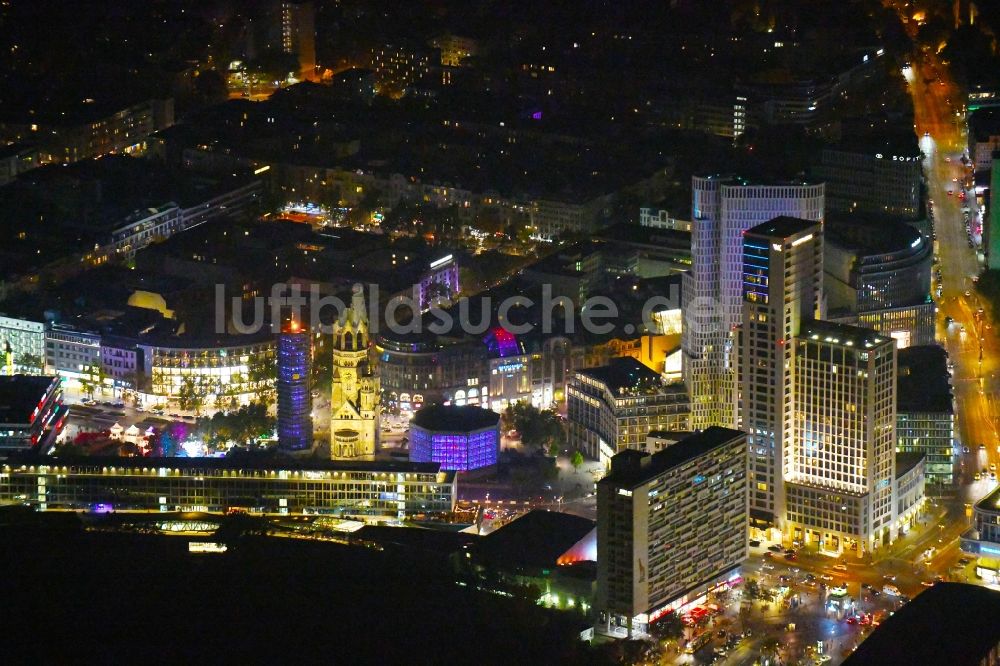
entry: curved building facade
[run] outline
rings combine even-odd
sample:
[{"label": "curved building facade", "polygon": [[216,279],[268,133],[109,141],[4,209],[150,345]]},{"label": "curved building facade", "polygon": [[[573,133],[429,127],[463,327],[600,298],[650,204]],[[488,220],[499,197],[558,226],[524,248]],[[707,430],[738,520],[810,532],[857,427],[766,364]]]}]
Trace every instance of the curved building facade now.
[{"label": "curved building facade", "polygon": [[821,223],[824,218],[824,184],[803,181],[763,183],[732,175],[693,176],[692,183],[692,271],[685,276],[682,292],[684,319],[682,338],[683,375],[691,397],[693,429],[702,429],[711,425],[733,426],[736,421],[734,392],[735,379],[730,360],[733,342],[732,331],[740,324],[742,303],[743,231],[781,215]]},{"label": "curved building facade", "polygon": [[860,220],[830,220],[827,224],[827,242],[824,255],[825,277],[831,319],[868,327],[897,339],[902,346],[934,344],[934,308],[930,293],[933,252],[932,244],[915,228],[901,222]]}]

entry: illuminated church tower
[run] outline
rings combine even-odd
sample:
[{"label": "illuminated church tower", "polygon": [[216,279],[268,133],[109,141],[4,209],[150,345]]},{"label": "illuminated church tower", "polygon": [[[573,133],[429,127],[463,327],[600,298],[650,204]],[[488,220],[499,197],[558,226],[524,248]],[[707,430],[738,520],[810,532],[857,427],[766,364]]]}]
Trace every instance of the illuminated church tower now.
[{"label": "illuminated church tower", "polygon": [[368,357],[370,336],[367,316],[362,288],[356,284],[352,297],[351,307],[335,322],[333,332],[333,370],[331,408],[331,459],[370,459],[374,456],[379,428],[380,407],[379,403],[380,387]]}]

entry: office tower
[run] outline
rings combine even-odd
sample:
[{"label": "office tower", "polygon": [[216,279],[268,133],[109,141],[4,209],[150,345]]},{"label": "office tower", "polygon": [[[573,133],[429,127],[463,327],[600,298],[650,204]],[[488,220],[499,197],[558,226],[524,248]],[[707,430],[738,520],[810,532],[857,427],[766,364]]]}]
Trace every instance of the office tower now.
[{"label": "office tower", "polygon": [[297,321],[292,320],[283,329],[278,338],[276,390],[277,394],[277,423],[279,448],[289,451],[310,450],[313,443],[313,431],[311,389],[311,341],[309,333]]},{"label": "office tower", "polygon": [[794,412],[793,430],[786,446],[786,534],[793,539],[817,544],[821,550],[837,553],[854,549],[859,556],[895,539],[898,527],[894,521],[898,512],[893,495],[896,478],[895,450],[896,420],[896,347],[892,339],[867,329],[826,322],[806,322],[793,342],[794,384],[792,399]]},{"label": "office tower", "polygon": [[374,456],[380,417],[379,383],[369,360],[369,328],[363,293],[360,286],[356,286],[353,293],[351,306],[342,313],[333,327],[333,371],[331,401],[331,458],[336,459],[349,459]]},{"label": "office tower", "polygon": [[783,473],[787,465],[782,453],[788,451],[792,416],[792,338],[798,334],[802,322],[822,317],[823,244],[822,227],[819,223],[787,217],[780,217],[748,229],[743,237],[743,264],[742,287],[744,303],[740,333],[739,378],[742,428],[748,433],[750,499],[751,517],[762,524],[775,524],[783,514]]},{"label": "office tower", "polygon": [[613,457],[610,473],[598,482],[597,503],[598,574],[597,589],[598,631],[615,636],[644,635],[650,623],[664,614],[703,600],[709,590],[725,589],[738,574],[737,568],[747,558],[746,437],[742,432],[712,426],[701,433],[691,435],[655,454],[627,450]]},{"label": "office tower", "polygon": [[765,184],[754,183],[736,176],[694,176],[692,184],[692,270],[685,275],[683,291],[684,327],[682,338],[683,372],[692,400],[692,427],[699,429],[712,425],[735,425],[737,418],[734,374],[731,361],[734,328],[741,322],[742,233],[751,227],[782,215],[822,222],[824,211],[824,185],[801,182]]}]

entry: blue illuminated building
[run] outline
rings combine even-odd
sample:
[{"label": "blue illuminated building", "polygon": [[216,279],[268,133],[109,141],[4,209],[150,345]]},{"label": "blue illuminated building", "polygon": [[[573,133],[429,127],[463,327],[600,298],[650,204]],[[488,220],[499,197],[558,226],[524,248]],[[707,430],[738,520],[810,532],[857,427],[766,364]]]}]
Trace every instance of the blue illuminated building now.
[{"label": "blue illuminated building", "polygon": [[410,446],[409,457],[412,462],[439,462],[442,470],[468,471],[496,465],[499,453],[499,414],[475,406],[455,406],[431,405],[418,411],[411,421]]},{"label": "blue illuminated building", "polygon": [[279,447],[289,451],[310,450],[313,443],[313,429],[310,379],[311,363],[311,343],[309,334],[297,322],[293,321],[279,335],[277,363],[277,423]]}]

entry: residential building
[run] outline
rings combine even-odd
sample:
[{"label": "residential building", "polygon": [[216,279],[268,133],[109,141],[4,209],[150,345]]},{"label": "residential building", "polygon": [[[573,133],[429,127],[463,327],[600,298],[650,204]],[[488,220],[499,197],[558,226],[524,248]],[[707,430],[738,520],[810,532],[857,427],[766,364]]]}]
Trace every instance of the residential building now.
[{"label": "residential building", "polygon": [[381,410],[379,381],[369,358],[370,337],[367,310],[363,292],[359,286],[353,292],[351,306],[341,313],[333,328],[333,371],[331,405],[331,456],[333,460],[369,459],[374,456],[377,445]]},{"label": "residential building", "polygon": [[297,56],[299,63],[299,78],[306,80],[312,80],[316,78],[316,47],[315,12],[313,2],[299,0],[287,1],[281,2],[282,51]]},{"label": "residential building", "polygon": [[43,372],[46,357],[45,322],[32,319],[9,316],[0,313],[0,371],[0,375],[23,374],[39,374]]},{"label": "residential building", "polygon": [[668,612],[679,613],[704,599],[708,592],[724,588],[739,576],[738,567],[748,557],[747,510],[747,447],[744,433],[715,426],[690,436],[655,454],[628,450],[613,456],[610,473],[597,484],[597,594],[598,632],[628,638],[645,634],[650,624]]},{"label": "residential building", "polygon": [[692,269],[685,277],[682,293],[684,301],[683,373],[692,402],[692,427],[698,429],[713,425],[735,425],[736,418],[735,378],[732,365],[733,331],[740,323],[742,310],[743,232],[756,225],[782,215],[818,222],[824,218],[824,185],[804,182],[763,184],[734,176],[711,175],[692,177]]},{"label": "residential building", "polygon": [[1000,109],[994,108],[982,108],[970,113],[968,121],[969,129],[968,135],[969,147],[968,152],[976,172],[991,170],[993,159],[993,152],[1000,149]]},{"label": "residential building", "polygon": [[417,514],[443,515],[454,511],[456,496],[456,473],[441,470],[437,464],[384,461],[279,461],[224,458],[187,458],[107,457],[59,458],[34,457],[8,462],[0,468],[0,502],[19,501],[41,510],[61,509],[150,512],[195,511],[225,514],[233,510],[268,515],[320,514],[371,521],[402,520]]},{"label": "residential building", "polygon": [[40,163],[40,156],[37,148],[26,144],[13,143],[6,145],[0,145],[0,187],[14,180],[19,174],[37,167]]},{"label": "residential building", "polygon": [[926,483],[929,491],[934,494],[950,493],[954,490],[956,481],[955,418],[946,349],[936,345],[900,349],[897,358],[897,451],[919,453],[925,456]]},{"label": "residential building", "polygon": [[47,327],[45,335],[45,371],[54,373],[67,380],[82,380],[94,381],[103,371],[101,356],[101,336],[99,332],[79,329],[71,326],[52,323]]},{"label": "residential building", "polygon": [[[54,444],[64,425],[69,409],[62,404],[62,389],[59,377],[46,376],[12,375],[14,376],[0,376],[0,454],[5,456],[15,452],[30,450],[46,451]],[[33,488],[27,492],[33,496],[38,490]]]},{"label": "residential building", "polygon": [[441,469],[466,472],[494,466],[498,463],[500,444],[499,424],[501,416],[495,412],[473,406],[456,406],[432,405],[424,407],[415,414],[410,424],[409,458],[414,462],[433,462],[441,465]]},{"label": "residential building", "polygon": [[588,456],[605,462],[617,453],[627,449],[645,450],[647,434],[653,430],[690,430],[690,406],[687,393],[682,383],[665,384],[659,375],[632,357],[613,358],[608,365],[576,371],[567,390],[567,408],[570,444]]},{"label": "residential building", "polygon": [[896,411],[896,348],[892,339],[865,329],[820,321],[804,323],[793,341],[793,391],[791,396],[794,412],[792,432],[785,451],[786,510],[784,532],[794,540],[817,545],[822,550],[837,553],[854,550],[858,557],[894,540],[898,533],[893,487],[895,477]]},{"label": "residential building", "polygon": [[752,518],[762,525],[778,524],[784,515],[784,480],[788,467],[787,453],[792,445],[794,347],[792,343],[804,322],[819,318],[822,311],[823,255],[823,233],[820,223],[788,217],[779,217],[748,229],[743,236],[743,268],[741,281],[744,301],[740,336],[738,369],[742,429],[746,432],[749,452],[749,504]]},{"label": "residential building", "polygon": [[145,153],[146,139],[155,132],[171,126],[174,122],[174,104],[172,98],[143,100],[126,103],[111,101],[96,101],[87,97],[75,108],[62,111],[53,108],[29,118],[0,122],[0,139],[29,143],[38,145],[40,163],[70,163],[114,153],[135,155]]}]

